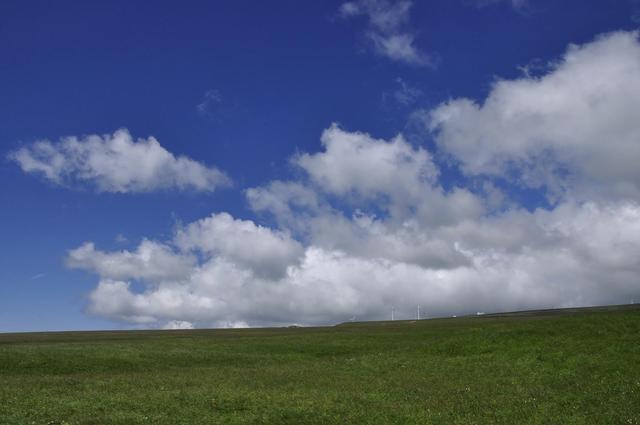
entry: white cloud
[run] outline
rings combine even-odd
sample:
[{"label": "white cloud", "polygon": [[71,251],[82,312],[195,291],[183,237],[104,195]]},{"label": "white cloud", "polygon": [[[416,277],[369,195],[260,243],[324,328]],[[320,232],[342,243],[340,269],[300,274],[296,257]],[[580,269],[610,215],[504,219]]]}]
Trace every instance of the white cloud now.
[{"label": "white cloud", "polygon": [[221,186],[230,185],[230,180],[224,173],[213,167],[208,167],[184,156],[175,156],[162,147],[154,137],[134,140],[126,129],[121,129],[110,135],[91,135],[80,138],[74,137],[65,137],[57,143],[42,140],[9,153],[8,158],[16,162],[24,172],[40,174],[57,185],[75,186],[90,185],[100,192],[147,192],[164,189],[190,189],[202,191],[212,191]]},{"label": "white cloud", "polygon": [[358,132],[352,133],[343,130],[335,124],[322,133],[321,141],[325,151],[320,153],[298,155],[293,162],[306,171],[312,180],[325,191],[341,196],[352,194],[367,199],[376,198],[379,194],[391,197],[409,196],[434,182],[439,172],[432,161],[430,154],[422,148],[414,148],[399,136],[389,142],[371,137],[367,134]]},{"label": "white cloud", "polygon": [[[150,282],[144,291],[136,293],[127,282],[103,279],[90,296],[90,311],[101,316],[141,324],[163,323],[174,320],[188,321],[200,326],[225,326],[240,322],[252,325],[282,323],[329,323],[348,319],[354,315],[362,319],[385,318],[392,305],[397,309],[397,317],[411,317],[417,304],[430,316],[524,308],[569,306],[625,302],[640,294],[636,278],[640,270],[636,257],[640,251],[640,207],[636,204],[626,203],[613,206],[566,204],[553,211],[528,212],[520,210],[497,217],[481,219],[474,223],[461,223],[432,235],[436,241],[465,259],[458,264],[438,264],[424,265],[391,259],[381,251],[380,256],[362,256],[342,250],[328,250],[309,244],[300,263],[287,269],[286,274],[279,278],[260,278],[242,266],[220,257],[203,260],[186,280],[175,282]],[[411,236],[399,233],[394,236],[411,242]]]},{"label": "white cloud", "polygon": [[471,175],[491,175],[514,179],[528,187],[547,187],[551,195],[558,196],[567,193],[585,200],[594,197],[640,198],[640,128],[637,123],[640,106],[640,45],[637,32],[617,32],[602,36],[584,45],[572,45],[547,74],[537,78],[527,77],[496,82],[487,98],[480,104],[466,98],[450,100],[427,115],[439,147],[460,161],[463,171]]},{"label": "white cloud", "polygon": [[68,267],[73,268],[91,270],[99,274],[102,278],[113,279],[143,279],[155,281],[160,280],[178,280],[187,278],[196,260],[192,256],[175,254],[169,246],[144,239],[133,253],[126,250],[108,253],[95,249],[94,243],[88,242],[75,249],[69,251],[67,258]]},{"label": "white cloud", "polygon": [[319,197],[315,191],[301,183],[293,182],[274,181],[265,186],[254,188],[249,188],[246,192],[246,197],[252,210],[259,213],[267,212],[272,214],[276,219],[280,227],[294,230],[298,233],[304,233],[307,229],[307,218],[321,209]]},{"label": "white cloud", "polygon": [[[637,70],[639,44],[635,33],[614,33],[583,46],[573,46],[546,76],[498,82],[482,106],[465,99],[450,101],[427,114],[437,136],[436,144],[473,177],[472,188],[443,187],[437,162],[425,148],[413,145],[399,135],[388,141],[333,125],[322,134],[320,152],[298,154],[291,159],[301,176],[293,181],[276,181],[245,191],[253,211],[278,224],[270,227],[222,213],[177,228],[170,242],[143,241],[135,251],[101,252],[89,243],[69,252],[68,264],[99,274],[99,282],[89,296],[89,312],[103,317],[153,327],[187,321],[196,327],[333,323],[350,319],[384,319],[394,306],[399,318],[414,317],[417,304],[429,316],[534,308],[624,303],[640,297],[640,207],[637,166],[640,124],[637,120],[640,74]],[[556,204],[529,211],[514,204],[509,186],[503,191],[492,181],[498,175],[502,184],[546,185],[560,191]]]},{"label": "white cloud", "polygon": [[176,235],[176,243],[183,251],[197,251],[224,258],[244,268],[249,269],[261,276],[279,276],[285,273],[288,266],[294,264],[302,254],[302,246],[285,233],[260,226],[251,221],[235,219],[227,213],[220,213],[193,223],[179,230]]},{"label": "white cloud", "polygon": [[[429,178],[420,181],[427,158],[398,138],[386,141],[332,127],[325,134],[325,151],[305,157],[311,169],[308,182],[276,182],[247,192],[248,197],[262,211],[295,219],[292,228],[284,218],[281,231],[260,226],[249,220],[239,220],[223,213],[178,228],[171,243],[143,242],[135,252],[102,253],[88,244],[70,252],[69,265],[94,270],[102,279],[90,295],[89,312],[100,316],[152,327],[176,321],[186,321],[198,326],[217,326],[333,323],[355,316],[362,319],[382,319],[394,306],[398,317],[412,317],[418,303],[429,316],[528,308],[557,307],[625,302],[640,295],[637,276],[640,272],[640,205],[633,201],[579,203],[568,200],[549,210],[541,209],[532,212],[516,208],[500,212],[466,207],[454,194],[437,187]],[[344,179],[342,165],[336,164],[333,177],[320,159],[339,152],[350,168],[358,169],[358,159],[370,160],[373,170],[384,165],[380,187],[385,188],[388,179],[398,185],[422,183],[423,195],[411,198],[413,213],[400,216],[381,214],[378,204],[358,204],[349,215],[331,203],[353,202],[352,196],[378,193],[356,173]],[[158,266],[150,259],[140,265],[141,254],[150,250],[158,257]],[[298,243],[286,231],[297,232],[300,227],[307,230]],[[198,258],[196,263],[169,266],[171,260],[182,264],[185,258]],[[420,215],[417,206],[426,204],[432,215]],[[129,280],[141,280],[144,289],[134,289]],[[398,151],[406,153],[402,161],[396,161]],[[391,196],[390,204],[407,200]],[[323,186],[313,182],[320,175],[319,181],[331,181]],[[336,151],[333,143],[358,146],[342,146]],[[465,192],[475,202],[480,202],[473,194]]]},{"label": "white cloud", "polygon": [[294,164],[303,169],[321,192],[343,198],[351,204],[362,208],[374,202],[378,208],[392,216],[396,221],[400,221],[414,218],[430,224],[446,222],[462,217],[474,216],[482,212],[481,202],[465,189],[454,188],[446,194],[437,183],[439,172],[430,155],[424,148],[411,146],[401,135],[389,141],[375,139],[365,133],[344,131],[334,124],[322,134],[321,141],[326,151],[320,153],[299,155],[293,159]]},{"label": "white cloud", "polygon": [[370,0],[356,0],[343,3],[339,10],[339,15],[343,18],[347,19],[359,16],[365,16],[368,21],[368,27],[365,36],[372,50],[380,55],[396,61],[419,66],[432,65],[431,59],[425,53],[420,51],[415,45],[415,35],[407,29],[412,1]]}]

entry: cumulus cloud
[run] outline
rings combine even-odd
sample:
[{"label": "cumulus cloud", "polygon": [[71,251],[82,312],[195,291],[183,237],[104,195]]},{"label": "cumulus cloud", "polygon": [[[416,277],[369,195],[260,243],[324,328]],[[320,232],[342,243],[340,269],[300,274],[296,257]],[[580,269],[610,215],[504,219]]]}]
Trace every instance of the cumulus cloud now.
[{"label": "cumulus cloud", "polygon": [[542,76],[496,81],[486,99],[480,103],[468,98],[453,99],[428,112],[427,119],[439,147],[460,162],[463,171],[471,175],[491,175],[513,180],[527,187],[545,187],[554,196],[569,194],[584,199],[595,197],[640,198],[640,128],[637,121],[640,107],[640,45],[637,32],[617,32],[598,37],[595,41],[582,45],[571,45],[561,59],[554,63],[551,70]]},{"label": "cumulus cloud", "polygon": [[389,142],[373,138],[367,134],[358,132],[352,133],[343,130],[335,124],[322,133],[321,141],[325,151],[320,153],[299,155],[292,161],[308,173],[309,177],[326,191],[342,196],[350,194],[367,199],[374,198],[379,195],[398,196],[411,196],[400,192],[408,192],[419,191],[423,187],[436,179],[438,172],[428,152],[421,148],[414,148],[399,136]]},{"label": "cumulus cloud", "polygon": [[272,214],[277,220],[280,227],[302,231],[306,221],[304,217],[309,217],[310,214],[314,214],[321,208],[319,196],[314,190],[298,182],[293,182],[273,181],[263,187],[249,188],[246,192],[246,197],[252,210],[256,212],[267,212]]},{"label": "cumulus cloud", "polygon": [[[466,99],[452,100],[426,113],[439,149],[473,179],[469,187],[444,186],[437,156],[399,136],[386,140],[332,125],[322,133],[320,151],[295,154],[290,160],[297,172],[295,181],[277,180],[245,191],[248,203],[258,218],[271,226],[221,213],[177,227],[169,241],[142,241],[134,251],[103,252],[89,242],[69,252],[67,264],[98,274],[98,284],[90,293],[88,311],[95,315],[144,326],[240,326],[335,323],[355,316],[360,319],[385,319],[394,307],[398,318],[414,317],[417,304],[429,316],[534,308],[624,303],[640,297],[640,202],[636,195],[638,172],[623,155],[637,160],[640,124],[635,120],[640,73],[634,72],[638,54],[637,33],[614,33],[582,46],[573,46],[545,75],[498,82],[482,105]],[[519,206],[510,197],[510,184],[559,190],[556,203],[529,210]]]},{"label": "cumulus cloud", "polygon": [[67,258],[67,266],[71,268],[90,270],[94,271],[103,278],[114,279],[124,279],[169,280],[183,279],[190,274],[195,261],[193,257],[176,254],[166,245],[144,239],[133,253],[126,250],[108,253],[96,249],[94,243],[88,242],[75,249],[69,251]]},{"label": "cumulus cloud", "polygon": [[446,194],[437,181],[439,171],[428,151],[420,147],[414,147],[400,135],[389,141],[373,138],[365,133],[344,131],[335,124],[322,133],[321,141],[326,151],[313,154],[302,154],[293,158],[292,162],[306,172],[310,181],[321,192],[342,198],[350,204],[360,208],[366,208],[373,203],[377,209],[389,215],[397,222],[410,219],[431,223],[443,223],[463,217],[475,216],[482,211],[482,203],[466,189],[455,187]]},{"label": "cumulus cloud", "polygon": [[101,192],[115,192],[119,193],[138,192],[147,192],[164,189],[191,189],[201,191],[212,191],[221,186],[230,185],[229,177],[215,167],[208,167],[183,155],[177,157],[162,147],[154,137],[134,140],[126,129],[120,129],[112,135],[91,135],[83,137],[66,137],[56,143],[46,140],[39,141],[9,153],[8,158],[18,164],[24,172],[39,174],[55,184],[67,186],[80,186],[87,185]]},{"label": "cumulus cloud", "polygon": [[408,29],[412,1],[402,0],[398,1],[384,0],[356,0],[343,3],[339,9],[339,15],[343,18],[348,19],[359,16],[365,16],[368,23],[365,35],[368,44],[373,51],[378,54],[392,60],[418,66],[432,65],[431,58],[415,46],[415,34]]},{"label": "cumulus cloud", "polygon": [[[199,326],[231,326],[243,322],[249,325],[296,323],[316,324],[337,322],[355,316],[364,319],[383,319],[393,305],[400,317],[411,317],[417,304],[430,316],[537,307],[555,307],[625,302],[639,294],[636,276],[640,271],[637,255],[640,251],[640,207],[632,202],[604,207],[594,204],[566,204],[552,211],[514,211],[501,216],[460,223],[436,230],[424,241],[408,233],[397,232],[393,235],[420,256],[428,257],[429,243],[437,243],[460,256],[459,261],[429,262],[393,259],[394,245],[376,253],[325,249],[311,242],[306,248],[301,261],[287,268],[286,274],[279,278],[258,276],[250,269],[221,256],[203,259],[188,278],[177,281],[150,281],[144,291],[135,291],[127,281],[102,279],[90,296],[90,312],[113,319],[150,325],[178,320],[191,322]],[[419,255],[421,249],[427,251],[427,255]]]},{"label": "cumulus cloud", "polygon": [[257,276],[277,277],[284,274],[288,266],[295,263],[302,254],[302,247],[286,233],[257,225],[253,221],[235,219],[227,213],[221,213],[192,223],[178,231],[176,235],[176,244],[184,251],[191,251],[200,252],[227,259],[233,263],[243,268],[252,270]]}]

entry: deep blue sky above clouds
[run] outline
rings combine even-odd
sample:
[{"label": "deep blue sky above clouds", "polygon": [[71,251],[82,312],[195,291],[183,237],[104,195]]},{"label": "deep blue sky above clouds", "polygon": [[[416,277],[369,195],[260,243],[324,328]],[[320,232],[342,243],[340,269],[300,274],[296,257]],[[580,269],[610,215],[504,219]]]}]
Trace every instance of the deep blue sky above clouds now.
[{"label": "deep blue sky above clouds", "polygon": [[501,309],[625,302],[639,294],[637,257],[640,252],[640,180],[632,161],[640,155],[638,82],[640,4],[631,0],[567,1],[446,0],[414,1],[359,0],[351,2],[2,1],[0,9],[0,331],[142,327],[237,326],[331,323],[352,318],[384,319],[392,306],[409,318],[417,303],[433,315]]}]

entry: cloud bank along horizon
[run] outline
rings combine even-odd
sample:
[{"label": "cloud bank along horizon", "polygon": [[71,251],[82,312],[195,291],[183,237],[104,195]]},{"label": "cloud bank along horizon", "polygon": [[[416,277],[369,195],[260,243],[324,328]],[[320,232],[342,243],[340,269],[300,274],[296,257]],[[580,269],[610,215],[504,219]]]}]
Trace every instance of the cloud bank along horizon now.
[{"label": "cloud bank along horizon", "polygon": [[[384,319],[393,306],[399,317],[413,317],[417,304],[429,316],[488,311],[626,303],[640,295],[640,167],[640,41],[637,32],[613,32],[582,45],[572,45],[539,76],[496,81],[482,103],[460,97],[412,114],[435,144],[434,152],[399,135],[387,141],[333,124],[321,134],[321,151],[294,154],[290,159],[297,179],[271,181],[243,192],[256,220],[240,220],[223,211],[177,227],[168,240],[145,239],[133,250],[105,252],[90,241],[67,252],[67,267],[93,272],[100,279],[88,297],[90,314],[139,326],[178,328],[334,323],[350,319]],[[171,188],[209,190],[231,182],[223,171],[168,152],[153,138],[134,141],[125,129],[112,135],[65,139],[59,143],[40,142],[9,154],[27,173],[37,171],[55,183],[90,185],[97,191],[137,192]],[[535,189],[548,198],[548,205],[530,210],[515,202],[510,189]],[[440,172],[444,162],[458,166],[465,178],[445,189]],[[259,218],[268,218],[273,226],[259,225]],[[141,158],[149,163],[138,169]]]}]

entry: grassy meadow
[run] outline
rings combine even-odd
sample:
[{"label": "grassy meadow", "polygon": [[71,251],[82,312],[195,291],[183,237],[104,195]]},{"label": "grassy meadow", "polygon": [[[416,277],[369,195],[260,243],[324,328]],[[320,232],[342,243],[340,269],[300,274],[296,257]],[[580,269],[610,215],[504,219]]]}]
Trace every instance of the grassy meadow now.
[{"label": "grassy meadow", "polygon": [[640,424],[640,310],[634,306],[540,312],[414,321],[351,323],[333,327],[221,330],[84,332],[0,334],[0,424],[362,424]]}]

